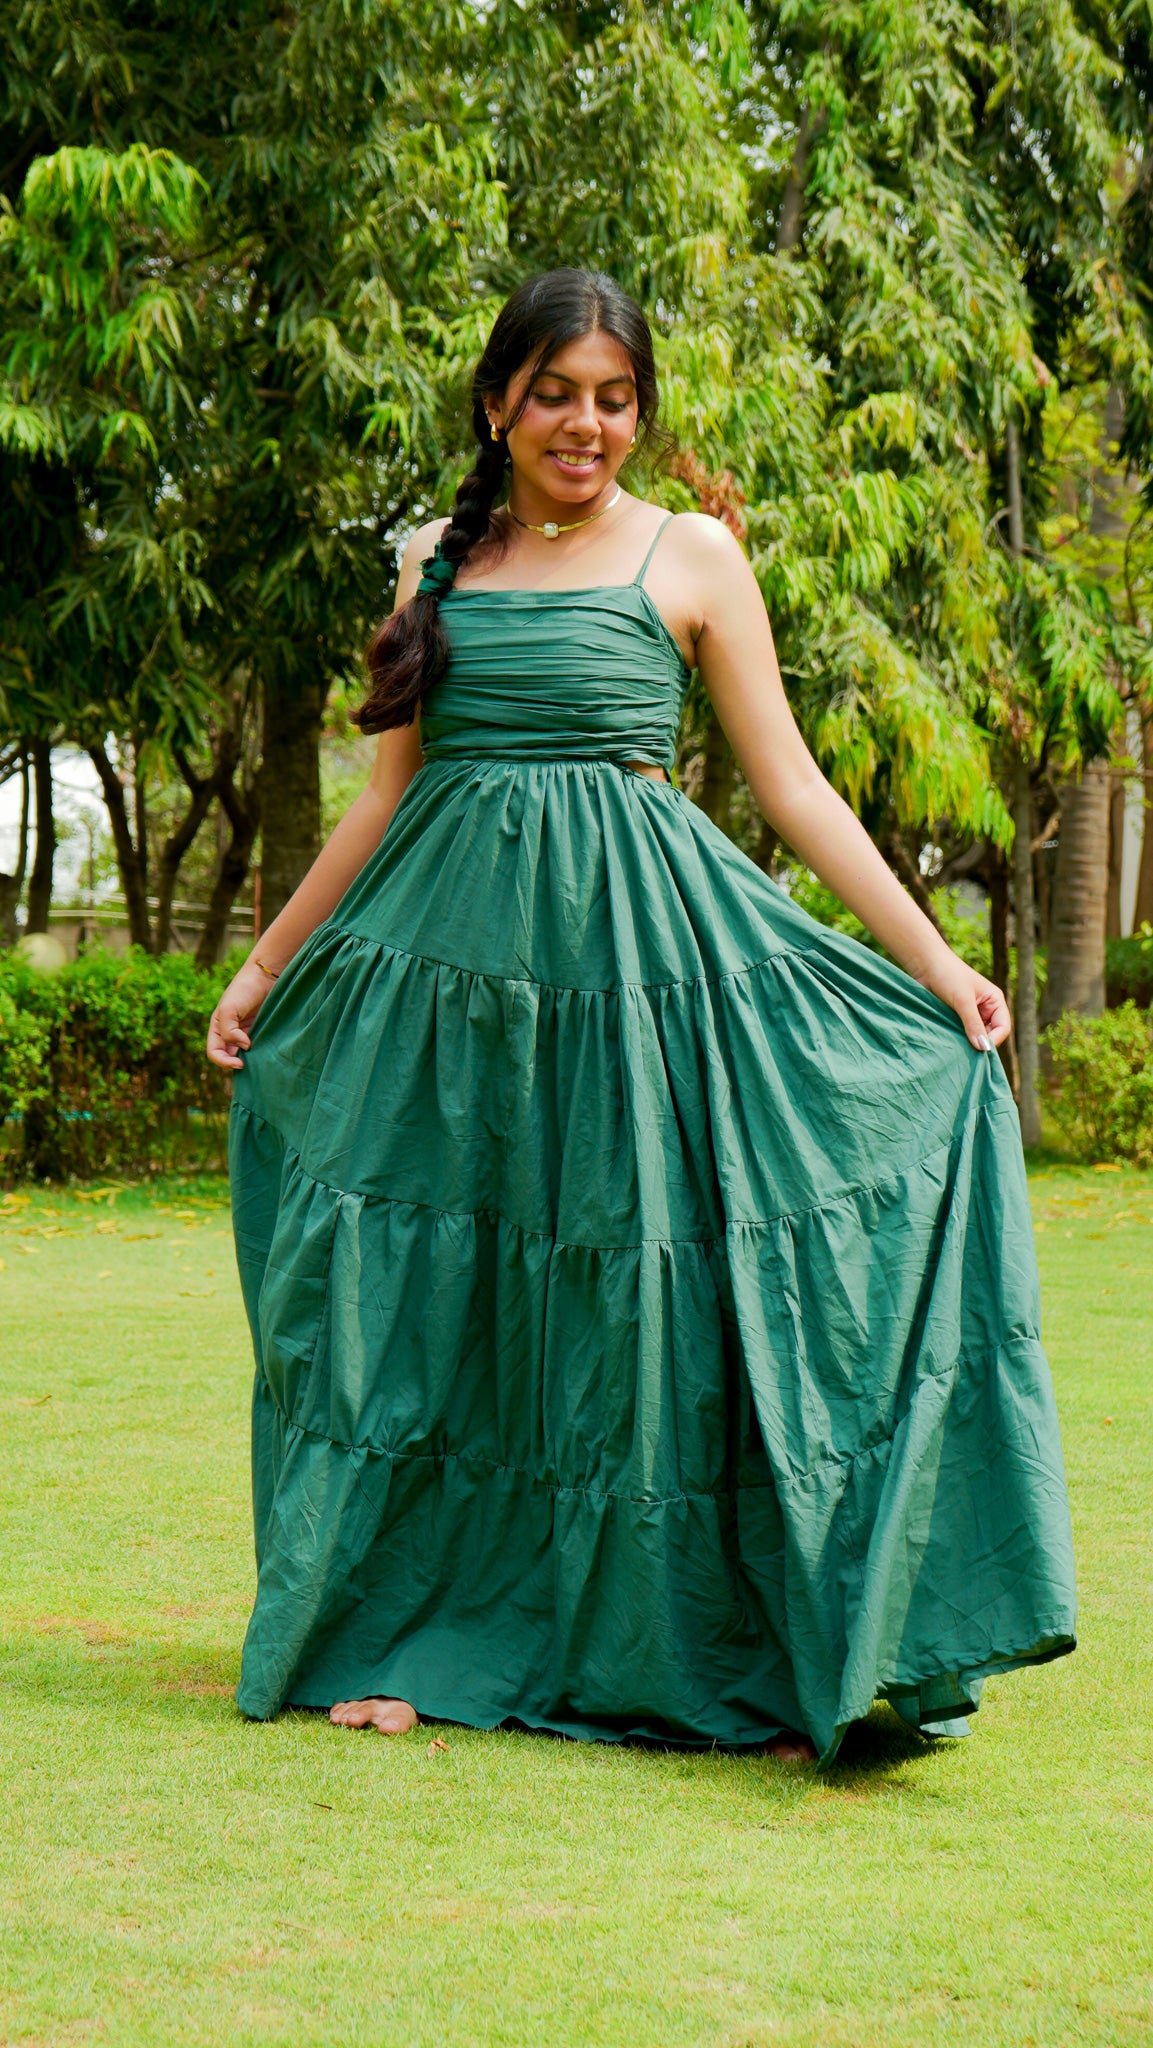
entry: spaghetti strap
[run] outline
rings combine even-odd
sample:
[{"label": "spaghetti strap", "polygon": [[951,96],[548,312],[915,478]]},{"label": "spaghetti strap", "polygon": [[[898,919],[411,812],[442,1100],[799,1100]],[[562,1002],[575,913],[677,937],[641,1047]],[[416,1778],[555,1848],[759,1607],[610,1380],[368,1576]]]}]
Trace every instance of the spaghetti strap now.
[{"label": "spaghetti strap", "polygon": [[657,529],[646,555],[633,581],[635,586],[641,586],[647,570],[650,564],[657,545],[673,514],[668,512]]}]

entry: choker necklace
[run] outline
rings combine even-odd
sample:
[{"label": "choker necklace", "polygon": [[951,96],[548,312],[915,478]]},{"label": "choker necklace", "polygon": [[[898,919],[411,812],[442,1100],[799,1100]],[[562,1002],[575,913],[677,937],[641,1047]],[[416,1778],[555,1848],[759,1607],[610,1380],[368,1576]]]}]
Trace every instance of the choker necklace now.
[{"label": "choker necklace", "polygon": [[519,517],[506,502],[505,510],[515,522],[528,530],[536,532],[551,541],[563,534],[576,529],[597,519],[614,506],[622,494],[619,484],[612,499],[594,513],[574,522],[562,524],[552,521],[547,521],[540,525],[535,525]]}]

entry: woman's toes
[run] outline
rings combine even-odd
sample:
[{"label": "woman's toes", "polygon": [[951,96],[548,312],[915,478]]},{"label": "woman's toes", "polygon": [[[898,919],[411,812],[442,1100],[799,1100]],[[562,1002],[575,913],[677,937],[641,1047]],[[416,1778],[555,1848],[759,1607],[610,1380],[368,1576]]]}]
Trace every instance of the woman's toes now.
[{"label": "woman's toes", "polygon": [[386,1734],[401,1734],[409,1731],[418,1724],[418,1716],[410,1704],[404,1701],[388,1700],[373,1703],[379,1711],[372,1714],[372,1722],[379,1732]]},{"label": "woman's toes", "polygon": [[779,1761],[808,1763],[816,1760],[816,1750],[806,1738],[782,1737],[775,1740],[768,1745],[770,1754]]},{"label": "woman's toes", "polygon": [[330,1720],[333,1724],[354,1728],[371,1726],[384,1734],[403,1734],[418,1724],[418,1717],[415,1710],[408,1702],[390,1698],[371,1698],[360,1700],[338,1702],[330,1710]]}]

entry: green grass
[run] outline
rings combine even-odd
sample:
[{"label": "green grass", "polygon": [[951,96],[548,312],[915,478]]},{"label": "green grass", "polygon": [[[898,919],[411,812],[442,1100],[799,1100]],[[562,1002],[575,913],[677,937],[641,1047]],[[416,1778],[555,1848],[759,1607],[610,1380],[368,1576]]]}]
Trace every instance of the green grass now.
[{"label": "green grass", "polygon": [[1054,1165],[1032,1176],[1050,1348],[1063,1418],[1079,1557],[1083,1630],[1075,1657],[989,1683],[973,1738],[928,1749],[878,1707],[825,1776],[755,1758],[667,1754],[448,1728],[394,1740],[336,1731],[315,1714],[246,1725],[231,1701],[252,1587],[246,1436],[250,1356],[220,1184],[202,1180],[95,1200],[43,1192],[4,1201],[0,1215],[4,1460],[0,1569],[5,1617],[2,1721],[7,1823],[1,1853],[0,2040],[6,2043],[218,2043],[430,2048],[641,2048],[963,2044],[1147,2043],[1152,2027],[1153,1766],[1149,1509],[1153,1463],[1153,1177]]}]

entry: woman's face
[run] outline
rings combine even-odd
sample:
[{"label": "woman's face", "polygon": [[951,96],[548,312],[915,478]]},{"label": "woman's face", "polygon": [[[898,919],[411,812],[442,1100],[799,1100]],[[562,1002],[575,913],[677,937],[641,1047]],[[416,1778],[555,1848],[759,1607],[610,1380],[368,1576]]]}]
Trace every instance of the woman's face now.
[{"label": "woman's face", "polygon": [[506,436],[519,497],[528,492],[568,506],[586,504],[608,489],[628,453],[637,422],[636,382],[631,359],[621,343],[597,330],[564,345],[533,376],[519,371],[510,381],[503,402],[488,401],[489,420],[500,428],[528,386],[525,407]]}]

